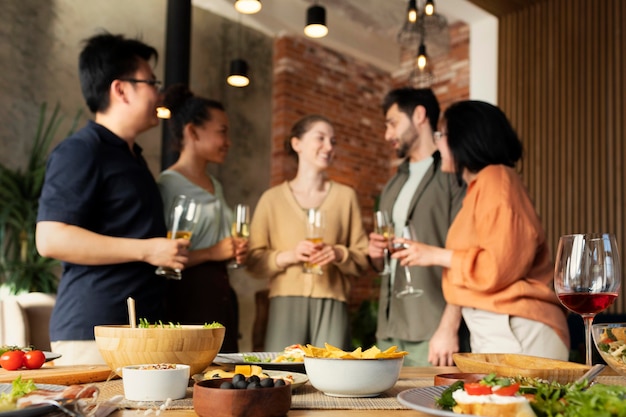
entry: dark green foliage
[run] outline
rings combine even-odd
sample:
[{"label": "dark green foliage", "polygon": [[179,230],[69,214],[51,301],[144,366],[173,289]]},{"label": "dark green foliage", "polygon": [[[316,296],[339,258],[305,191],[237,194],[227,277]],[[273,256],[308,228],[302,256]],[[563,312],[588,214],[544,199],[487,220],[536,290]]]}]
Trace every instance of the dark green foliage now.
[{"label": "dark green foliage", "polygon": [[[10,169],[0,163],[0,284],[7,286],[12,294],[38,291],[48,293],[55,293],[58,279],[53,269],[59,264],[56,260],[39,256],[35,244],[35,232],[38,203],[45,175],[46,160],[49,148],[63,119],[59,114],[60,105],[56,105],[49,119],[46,120],[46,103],[41,105],[37,129],[26,169]],[[73,132],[79,119],[81,111],[77,113],[69,133]]]}]

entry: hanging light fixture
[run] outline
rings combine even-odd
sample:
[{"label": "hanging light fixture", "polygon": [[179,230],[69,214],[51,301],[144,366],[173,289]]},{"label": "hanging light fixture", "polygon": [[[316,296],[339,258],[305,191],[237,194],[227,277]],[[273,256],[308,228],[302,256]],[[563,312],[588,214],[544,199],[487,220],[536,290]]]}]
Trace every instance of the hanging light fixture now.
[{"label": "hanging light fixture", "polygon": [[412,86],[416,88],[425,88],[431,86],[435,79],[432,69],[431,61],[426,52],[426,47],[422,39],[419,46],[413,69],[408,80]]},{"label": "hanging light fixture", "polygon": [[324,7],[314,4],[307,9],[306,18],[306,25],[304,29],[305,35],[312,38],[322,38],[328,34],[328,29],[326,25],[326,11]]},{"label": "hanging light fixture", "polygon": [[420,39],[429,46],[431,54],[435,53],[437,55],[449,52],[450,45],[447,19],[436,12],[434,0],[422,1],[420,6],[420,0],[408,0],[408,7],[403,24],[397,36],[398,43],[405,48],[412,48]]},{"label": "hanging light fixture", "polygon": [[[248,75],[248,64],[243,58],[237,58],[230,61],[229,74],[227,78],[227,83],[232,86],[237,87],[246,87],[250,82]],[[240,15],[238,24],[237,41],[237,53],[241,53],[241,43],[242,33],[241,15]]]},{"label": "hanging light fixture", "polygon": [[248,66],[247,62],[243,59],[233,59],[230,63],[230,70],[229,75],[227,78],[227,83],[232,86],[237,87],[244,87],[249,85],[250,81],[248,75]]},{"label": "hanging light fixture", "polygon": [[262,7],[261,0],[236,0],[234,6],[236,10],[240,13],[247,14],[254,14],[260,11]]},{"label": "hanging light fixture", "polygon": [[424,13],[426,16],[430,16],[434,15],[435,11],[434,0],[427,0],[424,9]]},{"label": "hanging light fixture", "polygon": [[407,13],[407,21],[410,23],[414,23],[417,21],[418,15],[416,0],[409,0],[408,8]]},{"label": "hanging light fixture", "polygon": [[428,58],[426,54],[426,47],[423,42],[419,45],[416,61],[416,64],[418,68],[418,69],[422,70],[427,67],[428,62]]}]

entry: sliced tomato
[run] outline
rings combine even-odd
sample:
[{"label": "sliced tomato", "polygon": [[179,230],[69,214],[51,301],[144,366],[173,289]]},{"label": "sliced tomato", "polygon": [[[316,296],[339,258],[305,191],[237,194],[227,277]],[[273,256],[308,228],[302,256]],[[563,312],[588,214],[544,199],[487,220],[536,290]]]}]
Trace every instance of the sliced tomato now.
[{"label": "sliced tomato", "polygon": [[482,384],[479,382],[475,382],[473,383],[465,383],[464,386],[465,391],[470,395],[487,395],[492,394],[492,387],[487,385]]},{"label": "sliced tomato", "polygon": [[516,394],[519,391],[520,385],[519,383],[514,383],[508,386],[503,386],[498,389],[493,391],[494,394],[502,396],[512,396]]}]

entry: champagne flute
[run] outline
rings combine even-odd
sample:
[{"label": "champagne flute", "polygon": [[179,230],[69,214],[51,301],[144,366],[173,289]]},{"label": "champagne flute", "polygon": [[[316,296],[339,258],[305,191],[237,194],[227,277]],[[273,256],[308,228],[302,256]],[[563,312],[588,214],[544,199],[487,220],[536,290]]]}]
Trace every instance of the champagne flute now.
[{"label": "champagne flute", "polygon": [[[410,267],[406,266],[403,268],[404,276],[398,276],[398,274],[394,277],[393,286],[393,292],[396,298],[401,298],[418,297],[422,295],[424,290],[416,286],[411,277]],[[416,240],[416,235],[409,224],[403,228],[402,235],[403,238],[411,240]],[[394,252],[399,250],[408,248],[409,244],[395,243],[392,246]]]},{"label": "champagne flute", "polygon": [[592,366],[592,342],[591,325],[596,314],[605,310],[614,302],[618,295],[621,274],[619,254],[614,234],[605,233],[593,234],[575,234],[562,236],[558,244],[554,274],[554,283],[555,291],[562,305],[571,311],[582,316],[584,322],[586,350],[586,362],[587,366]]},{"label": "champagne flute", "polygon": [[[242,204],[237,204],[235,211],[235,216],[234,220],[232,224],[231,232],[231,236],[235,238],[247,240],[249,237],[250,209],[248,205]],[[234,269],[244,267],[244,265],[238,263],[234,259],[228,266]]]},{"label": "champagne flute", "polygon": [[[325,225],[325,216],[323,211],[316,209],[310,209],[307,211],[306,232],[306,240],[318,245],[323,243],[323,236]],[[303,268],[303,273],[312,273],[322,275],[323,271],[321,265],[305,262]]]},{"label": "champagne flute", "polygon": [[387,240],[387,245],[388,247],[384,249],[384,254],[383,258],[384,266],[383,271],[379,274],[384,275],[389,275],[391,271],[389,263],[389,246],[393,240],[394,236],[394,227],[387,212],[385,211],[376,211],[374,214],[374,227],[375,233],[383,235]]},{"label": "champagne flute", "polygon": [[[190,239],[194,228],[197,223],[200,211],[200,207],[193,198],[183,195],[178,195],[174,200],[171,207],[168,222],[168,230],[167,237],[170,239],[180,239],[178,238]],[[175,269],[159,266],[155,272],[156,274],[171,279],[180,280],[182,276],[180,269]]]}]

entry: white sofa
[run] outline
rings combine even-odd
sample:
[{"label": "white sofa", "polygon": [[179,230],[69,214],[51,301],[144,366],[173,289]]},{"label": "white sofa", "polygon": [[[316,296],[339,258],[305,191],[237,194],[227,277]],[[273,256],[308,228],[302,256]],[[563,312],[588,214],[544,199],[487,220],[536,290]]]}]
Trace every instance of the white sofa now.
[{"label": "white sofa", "polygon": [[0,345],[33,346],[38,349],[46,351],[50,351],[49,324],[51,313],[55,303],[56,297],[54,294],[48,294],[37,292],[32,292],[16,296],[6,297],[0,301]]}]

